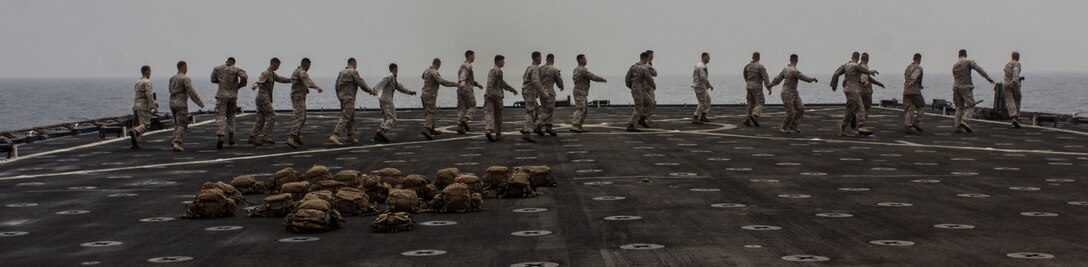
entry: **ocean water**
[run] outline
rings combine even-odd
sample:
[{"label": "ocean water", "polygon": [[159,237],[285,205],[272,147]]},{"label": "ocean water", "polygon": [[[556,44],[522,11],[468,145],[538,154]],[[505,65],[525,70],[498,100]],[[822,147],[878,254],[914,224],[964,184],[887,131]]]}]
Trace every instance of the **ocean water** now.
[{"label": "ocean water", "polygon": [[[96,118],[131,114],[135,78],[100,78],[96,79],[0,79],[0,132]],[[1027,80],[1023,84],[1023,111],[1088,114],[1088,73],[1026,73]],[[690,87],[691,77],[686,75],[657,77],[658,88],[657,94],[658,104],[692,104],[697,101]],[[741,104],[745,102],[744,83],[739,75],[711,75],[710,79],[716,89],[710,93],[715,104]],[[805,103],[844,103],[841,91],[832,93],[829,86],[830,74],[816,74],[819,84],[801,84],[798,89]],[[630,90],[624,87],[621,76],[606,76],[610,83],[593,83],[589,100],[609,100],[614,104],[627,104],[631,102]],[[952,99],[950,74],[938,73],[926,74],[923,93],[928,104],[932,99]],[[307,103],[309,109],[338,109],[339,105],[333,90],[333,77],[315,77],[314,81],[327,90],[320,94],[311,91]],[[884,99],[902,99],[902,72],[889,71],[875,78],[887,85],[888,89],[874,88],[874,102]],[[208,108],[214,110],[216,86],[202,77],[193,77],[194,85]],[[162,113],[168,112],[168,76],[155,76],[152,81]],[[993,87],[976,75],[975,100],[985,100],[980,106],[993,107]],[[274,105],[277,110],[290,109],[289,84],[277,84],[274,94]],[[394,104],[399,108],[417,108],[422,106],[420,97],[397,93]],[[456,107],[455,89],[442,87],[439,91],[437,104],[441,107]],[[247,110],[254,110],[256,93],[247,87],[239,93],[239,106]],[[423,82],[414,74],[402,76],[400,80],[407,88],[419,91]],[[376,97],[361,93],[356,107],[377,108],[378,102]],[[767,104],[781,104],[779,85],[773,94],[766,97]],[[517,75],[507,75],[507,82],[519,88],[522,80]],[[522,97],[508,95],[505,102],[509,106]],[[363,77],[372,85],[378,81],[378,76]],[[571,95],[569,90],[557,93],[560,100]],[[564,73],[567,87],[574,86],[568,73]],[[482,90],[477,90],[477,103],[482,106]],[[199,108],[190,102],[190,109],[195,111]],[[773,76],[778,70],[770,70]]]}]

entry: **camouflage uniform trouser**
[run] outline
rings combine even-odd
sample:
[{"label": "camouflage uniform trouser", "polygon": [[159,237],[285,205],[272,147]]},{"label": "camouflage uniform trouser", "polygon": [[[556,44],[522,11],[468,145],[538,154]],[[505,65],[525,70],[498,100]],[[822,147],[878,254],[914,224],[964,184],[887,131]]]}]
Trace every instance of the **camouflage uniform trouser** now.
[{"label": "camouflage uniform trouser", "polygon": [[334,129],[333,134],[342,137],[353,137],[355,133],[355,113],[356,111],[354,107],[355,102],[355,98],[346,98],[344,99],[340,99],[341,115]]},{"label": "camouflage uniform trouser", "polygon": [[503,97],[489,97],[485,96],[484,111],[485,127],[485,131],[491,131],[496,134],[501,134],[502,132],[503,115],[502,113],[504,108],[503,103]]},{"label": "camouflage uniform trouser", "polygon": [[556,94],[554,89],[543,89],[539,96],[539,110],[537,124],[549,127],[553,126],[552,125],[555,108]]},{"label": "camouflage uniform trouser", "polygon": [[694,114],[695,116],[699,116],[705,113],[709,113],[711,102],[711,97],[709,96],[707,88],[695,87],[694,89],[695,93],[698,103],[696,110]]},{"label": "camouflage uniform trouser", "polygon": [[172,115],[174,119],[174,128],[172,140],[172,144],[182,144],[183,142],[184,135],[190,123],[189,118],[189,113],[187,107],[175,107],[171,109]]},{"label": "camouflage uniform trouser", "polygon": [[648,88],[644,90],[644,112],[643,116],[649,119],[653,114],[656,108],[656,97],[655,93],[656,89],[652,88]]},{"label": "camouflage uniform trouser", "polygon": [[531,131],[535,128],[537,119],[538,119],[540,106],[539,108],[538,98],[537,94],[532,92],[524,93],[528,90],[523,90],[523,94],[525,105],[525,116],[524,123],[522,131],[526,132]]},{"label": "camouflage uniform trouser", "polygon": [[782,101],[785,108],[784,120],[781,126],[781,128],[789,130],[799,130],[799,121],[804,115],[804,105],[797,91],[792,91],[782,90],[781,95]]},{"label": "camouflage uniform trouser", "polygon": [[963,124],[968,126],[968,120],[973,117],[975,102],[973,95],[973,87],[965,87],[963,88],[953,88],[953,94],[954,92],[953,101],[956,109],[955,116],[955,125]]},{"label": "camouflage uniform trouser", "polygon": [[300,135],[305,123],[306,119],[306,103],[307,93],[296,93],[292,92],[291,96],[293,120],[293,124],[290,132],[290,136],[295,137],[301,137]]},{"label": "camouflage uniform trouser", "polygon": [[641,89],[636,88],[630,90],[633,98],[632,103],[634,110],[630,119],[629,124],[632,125],[637,123],[639,119],[643,118],[645,116],[646,98],[645,91]]},{"label": "camouflage uniform trouser", "polygon": [[150,130],[150,120],[151,114],[150,110],[134,110],[134,115],[132,123],[132,131],[137,135],[141,135],[146,132]]},{"label": "camouflage uniform trouser", "polygon": [[271,136],[276,122],[276,115],[270,99],[258,96],[256,101],[257,109],[257,116],[252,130],[250,134],[251,138],[261,137],[265,140],[271,140]]},{"label": "camouflage uniform trouser", "polygon": [[745,91],[747,91],[747,97],[746,95],[747,105],[746,116],[754,116],[758,118],[762,115],[764,109],[765,99],[762,93],[762,88],[749,88]]},{"label": "camouflage uniform trouser", "polygon": [[871,89],[863,91],[860,94],[862,101],[862,106],[865,110],[868,115],[868,113],[872,105],[873,98],[872,97],[873,93]]},{"label": "camouflage uniform trouser", "polygon": [[580,92],[576,89],[573,94],[575,111],[574,110],[572,124],[576,126],[581,126],[584,122],[587,115],[587,98],[588,92]]},{"label": "camouflage uniform trouser", "polygon": [[222,136],[228,133],[232,134],[235,133],[235,127],[237,104],[237,98],[216,98],[216,117],[217,135]]},{"label": "camouflage uniform trouser", "polygon": [[437,111],[437,107],[436,102],[437,94],[436,90],[423,90],[421,97],[423,107],[423,111],[425,116],[424,121],[424,128],[429,130],[434,129],[435,125],[435,119]]},{"label": "camouflage uniform trouser", "polygon": [[925,101],[921,94],[905,94],[903,96],[905,116],[904,125],[907,126],[918,125],[921,121],[924,115]]},{"label": "camouflage uniform trouser", "polygon": [[1019,119],[1019,115],[1021,104],[1021,91],[1019,85],[1014,85],[1011,83],[1005,83],[1002,88],[1005,102],[1010,118],[1015,119]]},{"label": "camouflage uniform trouser", "polygon": [[459,121],[465,122],[469,122],[474,116],[476,109],[476,100],[471,85],[467,85],[464,89],[457,89],[458,111],[458,117]]},{"label": "camouflage uniform trouser", "polygon": [[862,106],[862,100],[859,92],[844,92],[846,101],[846,111],[840,124],[840,127],[850,124],[852,118],[856,118],[856,126],[860,128],[864,127],[867,116],[866,110]]},{"label": "camouflage uniform trouser", "polygon": [[383,132],[387,132],[393,128],[395,124],[396,120],[395,106],[392,101],[387,102],[383,101],[379,102],[383,116],[382,121],[378,129]]}]

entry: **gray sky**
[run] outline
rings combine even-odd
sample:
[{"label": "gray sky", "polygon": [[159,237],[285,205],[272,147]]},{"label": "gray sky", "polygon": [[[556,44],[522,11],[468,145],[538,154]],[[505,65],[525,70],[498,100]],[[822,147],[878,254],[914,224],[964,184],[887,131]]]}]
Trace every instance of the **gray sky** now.
[{"label": "gray sky", "polygon": [[286,61],[280,73],[287,74],[303,56],[315,60],[311,76],[334,76],[349,56],[361,59],[360,70],[367,76],[384,74],[388,62],[398,62],[403,73],[417,75],[437,56],[445,61],[442,73],[452,78],[466,48],[478,52],[477,74],[491,67],[491,58],[498,53],[508,56],[507,77],[517,77],[528,63],[528,54],[534,50],[557,54],[559,67],[566,72],[574,68],[574,55],[584,52],[590,59],[590,69],[602,75],[621,75],[645,48],[657,51],[655,65],[662,74],[689,75],[701,51],[712,53],[711,74],[737,74],[753,52],[759,50],[772,73],[783,67],[790,52],[801,55],[801,70],[810,73],[828,73],[847,59],[851,51],[869,51],[873,56],[871,66],[890,75],[898,75],[914,52],[923,53],[927,73],[948,71],[959,48],[965,48],[983,66],[996,75],[1013,49],[1022,51],[1024,72],[1088,71],[1088,51],[1081,28],[1088,23],[1088,0],[1010,0],[900,1],[805,0],[717,1],[566,0],[546,1],[480,0],[434,1],[410,0],[355,1],[238,1],[204,0],[164,1],[0,0],[0,77],[137,77],[140,65],[151,65],[160,77],[173,74],[176,60],[189,60],[191,77],[206,77],[210,69],[231,55],[239,59],[239,65],[255,76],[273,55]]}]

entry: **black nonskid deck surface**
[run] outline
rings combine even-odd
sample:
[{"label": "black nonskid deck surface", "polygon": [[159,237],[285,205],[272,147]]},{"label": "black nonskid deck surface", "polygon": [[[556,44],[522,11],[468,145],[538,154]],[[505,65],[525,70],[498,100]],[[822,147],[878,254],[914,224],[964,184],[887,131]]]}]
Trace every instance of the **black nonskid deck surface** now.
[{"label": "black nonskid deck surface", "polygon": [[[838,137],[836,127],[842,107],[820,107],[809,110],[801,125],[804,134],[779,134],[781,109],[771,107],[760,128],[741,127],[742,108],[715,108],[710,125],[690,125],[690,108],[661,107],[653,129],[639,133],[623,132],[630,108],[592,108],[586,134],[571,134],[561,127],[559,137],[536,137],[540,144],[523,143],[514,131],[500,143],[488,143],[482,135],[482,119],[472,123],[473,133],[462,136],[447,130],[432,142],[421,137],[420,111],[402,111],[390,145],[370,142],[379,113],[363,112],[357,122],[363,145],[339,147],[325,142],[338,113],[311,113],[304,136],[305,148],[296,150],[282,144],[291,117],[279,115],[278,145],[254,147],[244,144],[246,134],[239,134],[239,145],[214,151],[214,123],[192,126],[184,153],[169,151],[169,131],[146,134],[142,150],[130,150],[126,139],[95,143],[97,136],[84,135],[21,146],[24,158],[0,164],[0,263],[11,266],[55,266],[87,264],[134,266],[164,262],[179,266],[241,265],[498,266],[545,261],[566,266],[780,266],[815,261],[836,265],[924,265],[928,266],[1079,265],[1088,262],[1088,193],[1086,134],[1078,129],[1011,128],[1006,124],[976,122],[974,134],[953,134],[949,117],[927,116],[923,135],[903,135],[901,111],[874,108],[869,123],[877,132],[871,137]],[[483,212],[463,214],[417,214],[416,222],[451,221],[439,226],[419,225],[410,233],[374,234],[367,228],[372,217],[348,217],[343,229],[314,234],[294,234],[285,230],[280,219],[234,217],[196,220],[176,219],[202,182],[253,173],[263,179],[286,165],[303,170],[314,164],[365,171],[391,167],[432,177],[439,168],[458,167],[464,172],[481,173],[490,165],[550,165],[561,184],[532,199],[486,199]],[[507,108],[507,131],[520,129],[523,110]],[[253,116],[239,117],[238,133],[249,133]],[[453,126],[453,111],[442,110],[440,125]],[[556,116],[558,123],[568,123],[571,109],[561,108]],[[250,195],[250,202],[259,202],[261,195]]]}]

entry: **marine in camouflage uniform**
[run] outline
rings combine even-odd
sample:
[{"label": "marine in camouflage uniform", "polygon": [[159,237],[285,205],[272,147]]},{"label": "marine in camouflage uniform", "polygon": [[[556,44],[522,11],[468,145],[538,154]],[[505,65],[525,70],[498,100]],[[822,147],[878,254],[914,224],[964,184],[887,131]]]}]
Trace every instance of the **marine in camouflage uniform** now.
[{"label": "marine in camouflage uniform", "polygon": [[522,77],[523,81],[522,94],[525,105],[525,117],[523,127],[521,131],[524,140],[528,142],[535,143],[536,141],[531,137],[530,132],[534,130],[539,131],[541,130],[535,126],[539,113],[539,106],[538,99],[540,91],[542,87],[540,76],[540,69],[541,57],[540,52],[532,52],[532,59],[533,63],[527,67]]},{"label": "marine in camouflage uniform", "polygon": [[475,81],[472,65],[476,56],[472,50],[465,51],[466,61],[463,63],[458,71],[458,87],[457,92],[459,129],[456,131],[461,134],[470,131],[468,124],[474,116],[476,109],[476,99],[473,91],[473,87],[483,89],[483,86]]},{"label": "marine in camouflage uniform", "polygon": [[759,53],[755,52],[752,57],[752,61],[743,68],[742,76],[746,82],[746,98],[747,102],[746,119],[743,124],[746,126],[759,126],[758,119],[762,114],[764,109],[765,99],[762,93],[762,89],[766,87],[769,95],[772,91],[769,87],[770,79],[764,66],[759,63],[760,57]]},{"label": "marine in camouflage uniform", "polygon": [[657,70],[653,67],[654,51],[650,50],[647,50],[647,60],[643,67],[645,68],[648,73],[646,85],[643,90],[645,98],[644,99],[645,123],[648,125],[652,123],[652,118],[657,105],[656,96],[656,83],[654,79],[658,76]]},{"label": "marine in camouflage uniform", "polygon": [[502,125],[503,123],[503,116],[502,112],[504,108],[504,91],[508,91],[517,96],[517,91],[505,81],[502,69],[505,64],[505,57],[498,54],[495,58],[495,66],[488,73],[487,83],[484,100],[485,136],[490,142],[495,142],[503,139]]},{"label": "marine in camouflage uniform", "polygon": [[253,90],[257,90],[257,95],[255,101],[257,112],[255,122],[250,134],[248,143],[255,146],[260,146],[266,143],[271,144],[275,143],[272,138],[272,134],[276,121],[276,114],[272,104],[273,102],[273,89],[275,83],[290,83],[290,79],[275,73],[279,68],[281,63],[277,57],[270,60],[269,67],[259,75],[252,87]]},{"label": "marine in camouflage uniform", "polygon": [[973,91],[974,87],[972,79],[972,70],[976,71],[992,85],[994,82],[983,69],[972,60],[967,59],[967,55],[966,50],[959,50],[959,60],[953,65],[952,72],[954,80],[953,91],[953,101],[956,108],[955,117],[955,121],[956,133],[973,132],[968,122],[973,116],[974,110],[976,103],[973,96]]},{"label": "marine in camouflage uniform", "polygon": [[837,91],[839,77],[843,76],[843,90],[846,100],[846,111],[839,126],[839,136],[846,136],[846,128],[852,119],[856,119],[857,130],[859,134],[866,135],[872,134],[872,131],[864,126],[867,116],[865,109],[862,106],[862,100],[860,94],[860,82],[861,74],[878,74],[877,71],[868,69],[857,63],[860,57],[860,53],[854,52],[851,57],[851,61],[837,68],[832,77],[831,86],[833,91]]},{"label": "marine in camouflage uniform", "polygon": [[640,56],[640,60],[631,66],[625,76],[625,85],[631,90],[633,111],[627,127],[626,131],[631,132],[636,132],[640,131],[634,126],[637,124],[649,128],[649,124],[646,121],[646,110],[649,105],[647,99],[645,92],[647,91],[648,83],[653,83],[652,74],[646,64],[648,56],[644,51]]},{"label": "marine in camouflage uniform", "polygon": [[701,60],[695,66],[693,72],[693,81],[691,86],[695,93],[698,104],[692,118],[692,124],[702,124],[710,121],[707,117],[711,104],[711,99],[707,90],[714,90],[708,79],[708,70],[706,64],[708,64],[710,59],[710,54],[704,52],[701,56]]},{"label": "marine in camouflage uniform", "polygon": [[923,69],[920,65],[921,59],[921,54],[915,54],[912,60],[912,63],[907,66],[904,73],[904,79],[903,104],[905,113],[904,124],[906,134],[912,134],[923,131],[919,124],[920,124],[924,115],[925,101],[920,91],[925,88],[922,84],[923,80]]},{"label": "marine in camouflage uniform", "polygon": [[561,71],[554,66],[554,55],[549,53],[546,57],[546,64],[540,68],[541,84],[542,86],[539,95],[540,106],[537,124],[537,130],[538,134],[542,134],[541,129],[554,137],[557,133],[552,130],[555,109],[556,93],[555,88],[558,87],[560,91],[565,89],[561,75]]},{"label": "marine in camouflage uniform", "polygon": [[211,74],[211,82],[218,84],[218,90],[216,96],[216,121],[218,141],[216,148],[221,149],[224,142],[224,136],[229,134],[229,144],[234,146],[235,142],[234,134],[237,109],[237,105],[238,89],[246,85],[248,77],[247,73],[243,70],[235,66],[236,61],[233,57],[229,57],[225,64],[215,67]]},{"label": "marine in camouflage uniform", "polygon": [[591,72],[586,68],[587,60],[584,55],[579,55],[575,58],[578,62],[579,66],[574,69],[572,77],[574,82],[573,93],[575,110],[573,116],[571,132],[579,133],[586,132],[582,127],[587,115],[587,100],[590,87],[591,81],[600,82],[607,82],[607,80]]},{"label": "marine in camouflage uniform", "polygon": [[407,89],[397,81],[398,66],[391,63],[389,67],[390,73],[384,77],[375,85],[374,90],[380,91],[379,101],[383,115],[382,121],[375,135],[374,140],[382,142],[389,142],[386,135],[392,128],[396,121],[395,108],[393,98],[396,91],[411,95],[416,95],[416,92]]},{"label": "marine in camouflage uniform", "polygon": [[312,81],[307,72],[310,67],[311,63],[308,58],[304,58],[300,66],[296,68],[291,77],[292,88],[291,93],[291,98],[293,114],[293,123],[287,143],[291,148],[297,148],[303,144],[300,135],[305,123],[306,117],[306,100],[310,88],[315,89],[320,93],[324,92],[322,88]]},{"label": "marine in camouflage uniform", "polygon": [[136,149],[140,148],[139,141],[139,137],[150,129],[150,119],[153,114],[157,112],[158,106],[154,98],[152,84],[150,79],[151,73],[151,68],[145,65],[141,69],[142,77],[135,83],[135,95],[133,109],[134,116],[133,119],[133,127],[129,132],[132,149]]},{"label": "marine in camouflage uniform", "polygon": [[435,129],[435,117],[438,109],[436,103],[438,91],[440,86],[451,87],[456,87],[460,84],[456,82],[447,80],[441,77],[438,71],[441,66],[441,59],[435,58],[432,62],[432,66],[423,72],[422,77],[424,83],[421,96],[425,118],[422,134],[429,140],[433,139],[433,136],[441,133]]},{"label": "marine in camouflage uniform", "polygon": [[1007,63],[1004,69],[1003,87],[1003,93],[1006,106],[1011,120],[1011,124],[1016,128],[1020,128],[1019,120],[1019,116],[1021,104],[1021,83],[1023,79],[1021,75],[1021,66],[1019,62],[1020,56],[1019,52],[1012,52],[1012,58],[1009,63]]},{"label": "marine in camouflage uniform", "polygon": [[355,106],[358,89],[372,95],[377,95],[374,91],[369,88],[365,81],[360,75],[357,69],[357,62],[355,58],[349,58],[346,68],[339,73],[336,82],[335,88],[338,100],[340,100],[341,116],[336,125],[332,134],[329,138],[330,142],[337,145],[343,145],[339,137],[346,137],[348,142],[355,144],[359,143],[355,136]]},{"label": "marine in camouflage uniform", "polygon": [[773,87],[782,84],[783,86],[780,94],[785,110],[784,119],[780,127],[779,131],[783,133],[799,133],[803,132],[799,128],[799,121],[804,117],[804,105],[797,90],[798,81],[803,81],[808,83],[817,82],[817,79],[808,76],[797,70],[798,56],[794,54],[790,56],[790,64],[786,67],[774,78],[769,87]]},{"label": "marine in camouflage uniform", "polygon": [[201,108],[204,109],[204,104],[193,87],[191,79],[186,75],[187,71],[187,63],[183,61],[177,62],[178,73],[169,79],[169,90],[170,94],[169,103],[174,121],[174,134],[171,141],[173,149],[178,152],[183,151],[182,145],[184,135],[189,125],[188,103],[190,99]]}]

